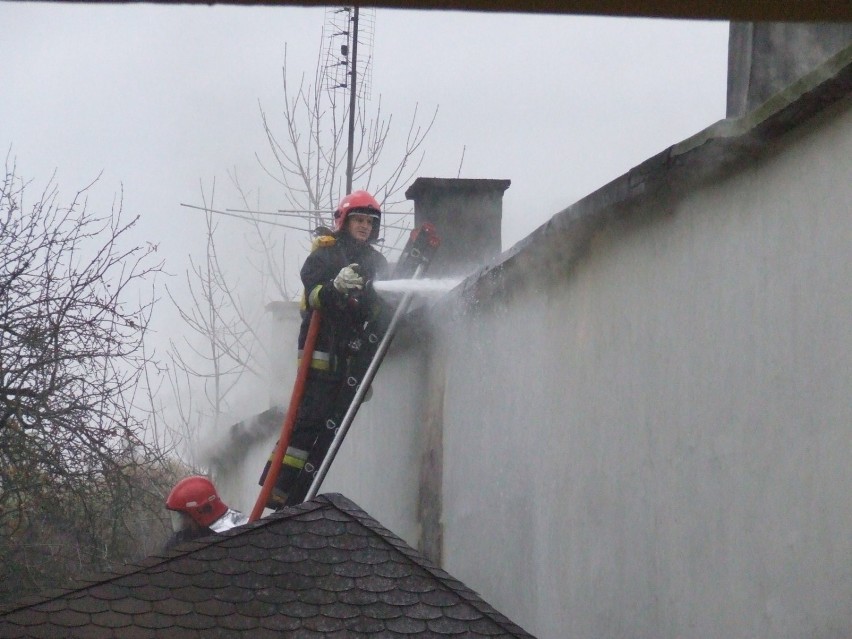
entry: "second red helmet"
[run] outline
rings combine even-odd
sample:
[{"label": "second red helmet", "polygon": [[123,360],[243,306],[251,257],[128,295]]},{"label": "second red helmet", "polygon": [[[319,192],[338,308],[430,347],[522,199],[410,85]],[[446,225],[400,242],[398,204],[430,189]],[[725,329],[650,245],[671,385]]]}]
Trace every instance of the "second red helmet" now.
[{"label": "second red helmet", "polygon": [[203,527],[207,527],[224,514],[228,509],[219,496],[213,484],[208,478],[201,476],[190,476],[179,481],[171,491],[166,500],[166,507],[171,510],[186,513],[197,523]]}]

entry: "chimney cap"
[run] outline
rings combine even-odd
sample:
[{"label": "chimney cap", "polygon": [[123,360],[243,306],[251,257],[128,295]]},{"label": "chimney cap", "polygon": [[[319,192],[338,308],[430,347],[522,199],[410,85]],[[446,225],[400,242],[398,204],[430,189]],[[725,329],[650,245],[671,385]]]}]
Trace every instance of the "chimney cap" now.
[{"label": "chimney cap", "polygon": [[503,192],[512,184],[510,179],[470,179],[448,178],[430,178],[418,177],[405,193],[405,197],[410,200],[415,200],[422,195],[438,190],[444,193],[451,192],[491,192],[496,191]]}]

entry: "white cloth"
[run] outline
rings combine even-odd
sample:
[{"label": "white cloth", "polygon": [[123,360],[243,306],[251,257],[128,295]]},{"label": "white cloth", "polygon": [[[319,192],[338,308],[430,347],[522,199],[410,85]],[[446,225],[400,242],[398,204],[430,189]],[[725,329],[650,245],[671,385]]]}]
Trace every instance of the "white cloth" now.
[{"label": "white cloth", "polygon": [[363,279],[355,270],[356,264],[351,264],[341,269],[334,280],[333,284],[336,290],[342,293],[350,292],[351,290],[363,288]]},{"label": "white cloth", "polygon": [[248,523],[248,517],[242,513],[233,509],[229,508],[224,514],[210,525],[209,528],[216,533],[221,533],[241,525]]}]

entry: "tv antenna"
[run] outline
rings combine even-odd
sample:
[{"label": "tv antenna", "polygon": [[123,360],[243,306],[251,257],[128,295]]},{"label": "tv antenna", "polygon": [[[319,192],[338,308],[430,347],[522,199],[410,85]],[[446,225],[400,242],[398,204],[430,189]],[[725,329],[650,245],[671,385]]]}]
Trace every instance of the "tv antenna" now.
[{"label": "tv antenna", "polygon": [[326,76],[329,89],[348,91],[349,103],[349,119],[347,149],[346,194],[352,191],[354,136],[357,98],[370,99],[372,73],[372,54],[375,24],[375,9],[361,8],[357,6],[326,8],[326,31],[328,39],[326,62]]}]

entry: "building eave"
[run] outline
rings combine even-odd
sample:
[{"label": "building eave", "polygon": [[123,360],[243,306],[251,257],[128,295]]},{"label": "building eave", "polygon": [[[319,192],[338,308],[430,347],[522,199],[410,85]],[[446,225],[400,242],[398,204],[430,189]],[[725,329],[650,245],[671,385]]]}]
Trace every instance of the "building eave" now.
[{"label": "building eave", "polygon": [[[359,6],[396,9],[447,10],[486,12],[509,12],[551,14],[596,15],[602,16],[747,21],[777,21],[796,22],[819,21],[852,21],[852,5],[834,0],[790,0],[786,2],[767,2],[763,0],[694,0],[690,2],[679,0],[376,0]],[[327,2],[320,0],[236,0],[220,2],[186,0],[180,4],[218,5],[299,6],[303,7],[326,6]],[[166,0],[147,0],[145,4],[177,4]],[[123,0],[119,3],[139,4],[138,0]]]},{"label": "building eave", "polygon": [[751,161],[771,145],[793,130],[834,106],[847,101],[852,90],[852,47],[851,45],[744,117],[722,120],[659,153],[558,213],[528,236],[504,252],[492,263],[471,274],[455,289],[431,308],[431,313],[459,313],[458,309],[474,305],[480,310],[524,286],[540,286],[543,272],[556,268],[563,272],[571,269],[584,256],[593,235],[611,221],[627,215],[648,198],[661,196],[672,197],[723,176]]}]

